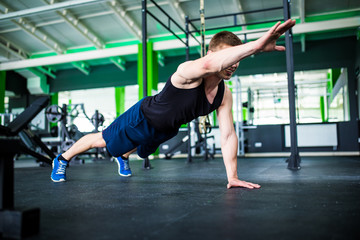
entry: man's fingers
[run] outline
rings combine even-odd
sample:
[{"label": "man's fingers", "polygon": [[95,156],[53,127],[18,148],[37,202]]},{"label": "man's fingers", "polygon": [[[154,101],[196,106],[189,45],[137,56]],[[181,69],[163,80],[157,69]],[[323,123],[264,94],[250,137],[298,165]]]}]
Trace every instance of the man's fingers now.
[{"label": "man's fingers", "polygon": [[285,51],[286,50],[284,46],[275,46],[275,50],[278,51]]},{"label": "man's fingers", "polygon": [[248,182],[243,181],[245,182],[243,182],[243,187],[250,188],[248,189],[252,189],[255,187],[253,186],[252,185],[252,184]]},{"label": "man's fingers", "polygon": [[287,21],[282,24],[276,29],[278,33],[282,34],[281,35],[287,31],[289,29],[294,26],[296,22],[295,21],[295,20],[288,19]]},{"label": "man's fingers", "polygon": [[244,182],[246,183],[245,187],[253,189],[254,188],[260,188],[261,186],[260,185],[249,182]]},{"label": "man's fingers", "polygon": [[250,184],[255,188],[260,188],[261,186],[259,184],[249,183]]},{"label": "man's fingers", "polygon": [[237,182],[232,182],[227,184],[227,188],[230,189],[232,187],[243,187],[251,189],[258,188],[262,187],[260,185],[249,182],[243,181],[239,181]]},{"label": "man's fingers", "polygon": [[277,29],[281,24],[280,20],[279,22],[276,23],[270,30],[271,33],[277,30]]}]

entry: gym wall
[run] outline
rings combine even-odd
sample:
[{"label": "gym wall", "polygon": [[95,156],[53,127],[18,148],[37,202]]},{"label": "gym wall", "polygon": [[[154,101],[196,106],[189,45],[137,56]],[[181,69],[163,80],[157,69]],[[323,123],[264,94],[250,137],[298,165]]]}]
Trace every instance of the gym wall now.
[{"label": "gym wall", "polygon": [[[338,151],[358,151],[359,147],[357,142],[358,136],[358,100],[355,91],[357,88],[356,68],[360,65],[360,44],[356,37],[341,37],[337,38],[322,40],[306,40],[305,52],[301,52],[301,45],[298,41],[294,43],[294,57],[295,71],[345,67],[348,69],[350,110],[351,122],[339,123],[339,146]],[[122,71],[112,64],[94,67],[88,76],[77,70],[66,70],[58,71],[56,79],[48,79],[50,86],[50,92],[95,88],[132,85],[137,84],[137,62],[126,62],[126,71]],[[261,53],[249,58],[245,59],[241,62],[236,74],[244,75],[279,72],[286,72],[286,65],[285,54],[282,52],[274,52],[270,53]],[[185,60],[185,55],[173,57],[165,57],[165,67],[159,66],[159,82],[165,82],[168,78],[176,69],[179,64]],[[15,89],[14,84],[16,85],[16,91],[21,92],[22,96],[26,91],[26,81],[14,73],[7,74],[6,89]],[[10,106],[26,104],[29,100],[25,97],[11,98],[10,102]],[[275,135],[282,135],[282,127],[276,126]],[[198,55],[191,55],[190,59],[196,59]],[[256,149],[256,151],[268,151],[265,147],[264,149]],[[260,131],[256,136],[261,136]]]}]

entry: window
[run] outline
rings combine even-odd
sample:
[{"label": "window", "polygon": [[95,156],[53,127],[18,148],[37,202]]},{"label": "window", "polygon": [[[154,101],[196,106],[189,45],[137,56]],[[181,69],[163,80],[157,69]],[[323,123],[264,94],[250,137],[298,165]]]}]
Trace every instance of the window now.
[{"label": "window", "polygon": [[[346,69],[326,69],[322,70],[301,71],[295,72],[295,78],[296,118],[298,123],[336,122],[349,120],[349,110],[347,84],[347,73]],[[235,119],[241,119],[240,114],[249,125],[284,124],[289,124],[289,106],[287,80],[287,73],[274,73],[272,74],[260,74],[256,75],[235,77],[229,85],[233,88],[234,107],[233,108]],[[241,88],[240,93],[235,89]],[[236,99],[242,99],[238,102]]]},{"label": "window", "polygon": [[[74,118],[70,118],[69,124],[75,124],[78,128],[80,132],[90,132],[94,130],[94,127],[87,117],[91,118],[95,114],[95,110],[97,110],[103,115],[105,119],[104,126],[108,126],[116,117],[115,108],[115,92],[114,88],[100,88],[98,89],[94,89],[80,90],[59,92],[59,96],[58,101],[60,107],[64,104],[70,105],[69,108],[74,108],[76,104],[79,104],[77,108],[73,111],[74,115],[79,114]],[[81,105],[84,105],[82,110]]]}]

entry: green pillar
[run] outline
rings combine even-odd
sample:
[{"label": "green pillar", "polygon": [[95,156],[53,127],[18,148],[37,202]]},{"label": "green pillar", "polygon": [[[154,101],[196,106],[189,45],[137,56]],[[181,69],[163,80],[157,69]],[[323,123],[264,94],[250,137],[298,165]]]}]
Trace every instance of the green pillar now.
[{"label": "green pillar", "polygon": [[[146,48],[147,52],[147,93],[148,97],[153,95],[153,90],[156,91],[158,90],[158,55],[153,49],[153,43],[151,42],[147,42]],[[138,77],[139,95],[139,99],[143,99],[143,67],[142,44],[138,44]],[[158,148],[154,154],[158,156],[159,152]]]},{"label": "green pillar", "polygon": [[[147,42],[147,84],[148,88],[147,91],[147,95],[149,96],[153,95],[153,90],[157,91],[158,79],[158,62],[157,60],[158,56],[154,50],[153,52],[153,43],[151,42]],[[139,99],[143,99],[143,78],[142,67],[143,63],[142,54],[142,44],[138,44],[138,77],[139,95]]]},{"label": "green pillar", "polygon": [[138,84],[139,88],[138,91],[139,99],[142,99],[143,97],[143,77],[142,68],[143,64],[142,49],[142,44],[138,44],[138,66],[137,70],[138,76]]},{"label": "green pillar", "polygon": [[328,110],[326,101],[324,96],[320,96],[320,109],[322,122],[328,122]]},{"label": "green pillar", "polygon": [[6,71],[0,71],[0,113],[5,113],[5,98],[6,82]]},{"label": "green pillar", "polygon": [[329,73],[329,77],[331,81],[333,87],[334,85],[335,87],[336,82],[341,74],[341,68],[337,68],[335,69],[331,69]]},{"label": "green pillar", "polygon": [[217,126],[218,125],[217,120],[216,110],[215,112],[214,110],[212,114],[213,122],[213,126]]},{"label": "green pillar", "polygon": [[148,42],[147,45],[147,57],[148,85],[148,96],[154,95],[153,94],[153,89],[156,93],[158,89],[158,55],[153,49],[153,44],[152,42]]},{"label": "green pillar", "polygon": [[[227,87],[228,85],[230,92],[231,90],[231,94],[233,94],[234,85],[233,84],[232,80],[228,81],[227,82]],[[233,116],[234,116],[233,106],[231,106],[231,111]],[[235,123],[235,119],[233,117],[233,122]]]},{"label": "green pillar", "polygon": [[50,100],[50,104],[53,105],[58,105],[58,93],[53,93],[52,95],[51,93]]},{"label": "green pillar", "polygon": [[[341,74],[341,68],[337,68],[335,69],[330,69],[328,72],[328,77],[327,75],[328,80],[327,85],[327,97],[322,100],[321,97],[320,100],[320,108],[322,120],[323,122],[327,122],[328,120],[330,106],[328,106],[329,100],[333,98],[333,88],[335,85],[338,79]],[[322,104],[321,100],[322,101],[324,102]],[[322,112],[323,110],[324,112],[324,113]],[[323,117],[324,114],[324,119]]]},{"label": "green pillar", "polygon": [[[58,93],[54,93],[50,95],[50,105],[58,105]],[[50,128],[57,126],[58,123],[54,123],[50,122]]]},{"label": "green pillar", "polygon": [[246,107],[242,107],[243,121],[247,121],[247,115],[248,109]]},{"label": "green pillar", "polygon": [[335,85],[341,73],[341,69],[340,68],[338,69],[331,69],[329,70],[327,78],[328,78],[327,87],[327,92],[329,97],[332,98],[332,94],[333,88]]},{"label": "green pillar", "polygon": [[125,87],[115,87],[115,102],[116,112],[116,116],[118,116],[124,112],[125,110]]}]

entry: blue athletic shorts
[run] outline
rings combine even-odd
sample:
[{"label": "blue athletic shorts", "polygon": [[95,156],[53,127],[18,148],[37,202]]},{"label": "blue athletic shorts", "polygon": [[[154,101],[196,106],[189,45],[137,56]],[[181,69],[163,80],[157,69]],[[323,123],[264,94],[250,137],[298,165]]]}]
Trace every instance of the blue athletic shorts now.
[{"label": "blue athletic shorts", "polygon": [[136,148],[139,156],[143,158],[147,157],[156,151],[160,144],[173,137],[177,134],[178,130],[175,130],[171,132],[162,132],[155,129],[150,125],[144,116],[140,107],[142,100],[141,100],[113,121],[102,133],[104,140],[105,140],[107,149],[112,156],[117,157],[122,155]]}]

